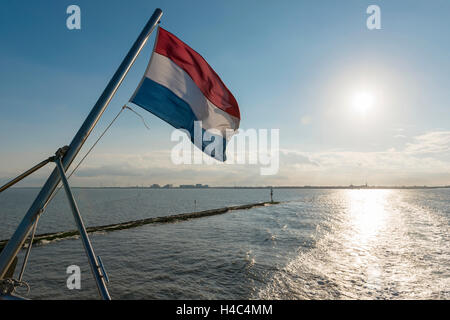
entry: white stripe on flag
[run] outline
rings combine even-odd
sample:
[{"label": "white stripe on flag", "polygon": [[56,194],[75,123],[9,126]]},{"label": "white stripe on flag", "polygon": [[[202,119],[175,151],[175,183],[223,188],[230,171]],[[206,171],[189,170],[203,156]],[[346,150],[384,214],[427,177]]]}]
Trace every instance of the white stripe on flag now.
[{"label": "white stripe on flag", "polygon": [[186,72],[174,63],[169,58],[154,52],[147,70],[145,76],[146,77],[164,86],[170,90],[181,99],[188,103],[198,120],[201,120],[203,129],[208,130],[212,128],[219,130],[225,138],[225,129],[231,129],[236,130],[239,126],[240,120],[220,109],[207,99],[195,83]]}]

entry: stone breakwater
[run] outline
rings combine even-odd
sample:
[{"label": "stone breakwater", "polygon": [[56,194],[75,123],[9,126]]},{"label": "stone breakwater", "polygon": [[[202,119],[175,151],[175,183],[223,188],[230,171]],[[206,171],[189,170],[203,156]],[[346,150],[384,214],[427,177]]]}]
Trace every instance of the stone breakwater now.
[{"label": "stone breakwater", "polygon": [[[210,216],[222,214],[232,211],[239,210],[245,210],[257,207],[280,204],[278,202],[262,202],[251,204],[232,206],[221,208],[195,212],[172,215],[167,216],[150,218],[131,221],[114,224],[99,226],[87,227],[87,233],[104,232],[108,232],[133,228],[143,226],[148,224],[167,223],[171,223]],[[33,244],[41,244],[53,241],[71,238],[76,238],[80,235],[77,229],[68,231],[40,234],[34,236]],[[5,246],[8,240],[0,240],[0,250]],[[24,247],[25,249],[28,243],[27,243]]]}]

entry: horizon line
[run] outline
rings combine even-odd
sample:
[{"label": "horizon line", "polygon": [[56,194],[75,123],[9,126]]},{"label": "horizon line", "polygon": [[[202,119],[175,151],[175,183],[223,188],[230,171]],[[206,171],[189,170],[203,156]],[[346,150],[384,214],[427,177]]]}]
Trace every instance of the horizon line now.
[{"label": "horizon line", "polygon": [[[427,189],[450,188],[450,185],[439,185],[435,186],[425,185],[375,185],[371,186],[367,185],[318,185],[288,186],[290,185],[282,186],[267,185],[265,186],[217,186],[203,185],[199,186],[193,185],[165,186],[140,186],[137,185],[133,186],[71,186],[71,188],[84,189],[157,189],[228,189],[266,189],[270,188],[277,189]],[[42,187],[33,186],[19,186],[13,187],[10,189],[37,189]]]}]

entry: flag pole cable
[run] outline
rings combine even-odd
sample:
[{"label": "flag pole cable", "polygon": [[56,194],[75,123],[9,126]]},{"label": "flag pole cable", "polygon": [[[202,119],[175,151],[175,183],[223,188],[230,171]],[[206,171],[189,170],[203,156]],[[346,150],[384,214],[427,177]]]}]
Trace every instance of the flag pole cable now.
[{"label": "flag pole cable", "polygon": [[[68,169],[104,112],[139,54],[147,42],[149,37],[159,22],[162,16],[162,9],[156,9],[151,17],[117,70],[73,139],[61,162],[64,170]],[[61,180],[61,178],[57,168],[55,168],[24,217],[11,238],[3,249],[0,255],[0,279],[3,279],[14,258],[22,246],[33,226],[36,217],[46,205]]]},{"label": "flag pole cable", "polygon": [[[141,118],[142,121],[144,126],[149,130],[151,130],[149,126],[146,122],[143,116],[134,110],[130,107],[126,105],[124,105],[119,112],[108,125],[93,144],[82,158],[67,177],[68,181],[70,179],[75,172],[81,165],[98,143],[103,137],[122,113],[125,109],[129,110],[134,113]],[[47,204],[51,202],[52,199],[56,196],[63,186],[64,185],[60,185],[58,189],[54,192],[47,203]]]},{"label": "flag pole cable", "polygon": [[[128,109],[130,108],[125,105],[124,105],[119,112],[113,119],[106,128],[100,135],[75,167],[67,177],[67,179],[70,179],[71,177],[80,166],[95,147],[98,143],[103,137],[122,113],[124,109]],[[56,196],[63,186],[62,184],[51,196],[48,201],[46,205],[51,202],[55,196]],[[46,206],[43,208],[45,209]]]}]

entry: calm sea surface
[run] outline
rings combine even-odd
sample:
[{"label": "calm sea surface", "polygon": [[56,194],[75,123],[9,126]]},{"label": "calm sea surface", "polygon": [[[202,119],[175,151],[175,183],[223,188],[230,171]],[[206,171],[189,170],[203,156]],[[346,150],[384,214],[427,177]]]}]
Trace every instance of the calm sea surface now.
[{"label": "calm sea surface", "polygon": [[[96,253],[101,256],[110,279],[109,289],[113,299],[450,299],[450,189],[428,190],[274,190],[274,199],[283,202],[278,205],[231,212],[226,214],[169,224],[149,225],[132,229],[92,235],[91,239]],[[132,220],[269,200],[269,191],[260,189],[183,189],[163,190],[141,189],[74,189],[86,226],[110,224]],[[33,247],[24,278],[32,288],[27,297],[35,299],[96,299],[98,295],[80,239],[67,239]],[[12,189],[0,194],[0,240],[9,238],[39,190],[35,189]],[[75,226],[64,192],[60,192],[40,220],[37,233],[72,230]],[[66,268],[74,264],[80,266],[82,271],[81,290],[68,290]],[[25,254],[22,249],[19,259]]]}]

